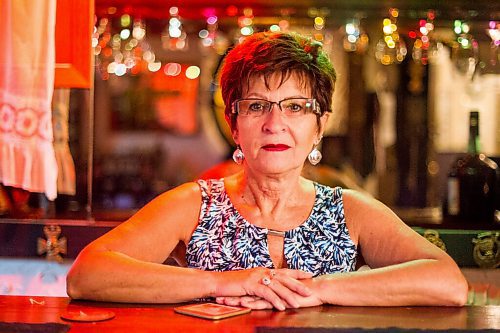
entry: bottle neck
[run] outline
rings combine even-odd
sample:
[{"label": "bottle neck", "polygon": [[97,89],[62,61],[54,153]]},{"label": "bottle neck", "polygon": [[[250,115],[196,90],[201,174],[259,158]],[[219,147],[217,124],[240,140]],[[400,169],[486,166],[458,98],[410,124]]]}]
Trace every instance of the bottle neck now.
[{"label": "bottle neck", "polygon": [[471,112],[470,122],[469,127],[469,132],[468,153],[471,154],[479,154],[480,152],[479,126],[479,118],[477,113]]}]

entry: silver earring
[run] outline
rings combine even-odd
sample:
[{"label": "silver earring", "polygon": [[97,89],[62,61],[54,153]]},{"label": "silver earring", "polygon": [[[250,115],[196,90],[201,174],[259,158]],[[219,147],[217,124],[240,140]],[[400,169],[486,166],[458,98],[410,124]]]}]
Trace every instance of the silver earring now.
[{"label": "silver earring", "polygon": [[308,157],[309,162],[313,165],[317,165],[321,160],[322,159],[322,155],[320,151],[315,147],[314,148],[309,154]]},{"label": "silver earring", "polygon": [[236,149],[233,153],[232,157],[235,163],[239,165],[241,165],[242,164],[244,159],[244,155],[238,144]]}]

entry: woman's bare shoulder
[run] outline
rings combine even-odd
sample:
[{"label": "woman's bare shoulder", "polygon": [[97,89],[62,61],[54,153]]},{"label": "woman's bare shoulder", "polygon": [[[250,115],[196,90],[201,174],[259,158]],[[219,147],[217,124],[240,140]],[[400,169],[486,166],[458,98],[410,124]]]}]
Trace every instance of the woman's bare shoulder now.
[{"label": "woman's bare shoulder", "polygon": [[171,204],[180,202],[189,204],[190,203],[201,203],[201,192],[199,184],[196,182],[187,182],[176,187],[163,193],[156,198],[163,203]]},{"label": "woman's bare shoulder", "polygon": [[393,227],[403,224],[398,216],[386,205],[368,194],[358,191],[349,189],[342,192],[345,220],[346,218],[346,223],[351,233],[356,239],[368,230],[373,230],[373,228],[383,228],[390,225]]},{"label": "woman's bare shoulder", "polygon": [[130,229],[140,229],[143,233],[147,230],[168,229],[172,232],[174,231],[182,231],[197,222],[201,204],[201,193],[198,184],[194,182],[190,182],[178,186],[159,195],[149,202],[126,221],[119,226],[119,229],[127,230]]},{"label": "woman's bare shoulder", "polygon": [[343,189],[342,192],[343,201],[345,209],[350,211],[350,213],[365,213],[369,212],[371,214],[375,213],[382,214],[393,214],[392,210],[386,205],[369,194],[364,192],[350,189]]},{"label": "woman's bare shoulder", "polygon": [[[154,262],[163,262],[179,242],[187,242],[198,222],[198,217],[201,205],[201,193],[198,184],[194,182],[189,182],[161,194],[147,204],[127,220],[93,242],[88,248],[98,251],[111,250],[123,253],[138,259]],[[143,250],[148,247],[148,251]]]},{"label": "woman's bare shoulder", "polygon": [[342,189],[342,199],[346,218],[353,215],[357,215],[361,213],[366,212],[367,209],[371,210],[378,206],[378,201],[372,197],[362,192],[356,190],[348,189]]},{"label": "woman's bare shoulder", "polygon": [[167,221],[174,219],[178,221],[195,222],[197,220],[201,205],[201,191],[199,185],[195,182],[187,182],[163,193],[151,201],[134,215],[134,218],[138,218],[142,220],[144,216],[151,221],[158,220]]}]

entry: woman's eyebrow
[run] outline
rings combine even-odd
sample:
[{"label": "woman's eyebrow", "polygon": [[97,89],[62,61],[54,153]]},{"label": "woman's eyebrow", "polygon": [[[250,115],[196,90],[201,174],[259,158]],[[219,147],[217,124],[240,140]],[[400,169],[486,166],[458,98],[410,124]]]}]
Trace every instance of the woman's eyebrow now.
[{"label": "woman's eyebrow", "polygon": [[[241,98],[248,98],[253,99],[251,98],[260,99],[268,100],[267,96],[261,95],[258,93],[253,93]],[[310,98],[299,94],[296,95],[291,95],[280,99],[280,101],[283,100],[297,98]]]},{"label": "woman's eyebrow", "polygon": [[248,94],[244,97],[241,98],[254,98],[263,99],[267,99],[267,97],[259,93],[255,93],[253,92]]}]

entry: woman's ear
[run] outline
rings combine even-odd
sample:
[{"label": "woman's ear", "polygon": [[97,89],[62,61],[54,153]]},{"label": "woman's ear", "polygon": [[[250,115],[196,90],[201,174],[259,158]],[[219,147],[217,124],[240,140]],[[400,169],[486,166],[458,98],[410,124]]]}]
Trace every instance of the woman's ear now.
[{"label": "woman's ear", "polygon": [[324,133],[325,127],[326,129],[326,124],[330,115],[329,113],[325,112],[320,118],[320,125],[318,129],[318,137],[322,138]]},{"label": "woman's ear", "polygon": [[233,140],[237,145],[238,143],[238,134],[237,127],[237,123],[235,120],[234,127],[232,125],[232,118],[229,116],[228,116],[226,112],[225,117],[226,122],[230,129]]},{"label": "woman's ear", "polygon": [[231,129],[231,132],[233,140],[237,146],[238,144],[239,146],[238,134],[238,130],[236,128],[232,128],[234,129]]}]

